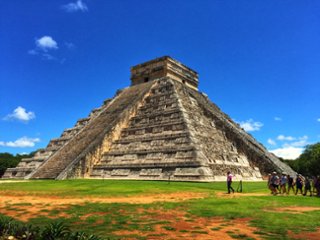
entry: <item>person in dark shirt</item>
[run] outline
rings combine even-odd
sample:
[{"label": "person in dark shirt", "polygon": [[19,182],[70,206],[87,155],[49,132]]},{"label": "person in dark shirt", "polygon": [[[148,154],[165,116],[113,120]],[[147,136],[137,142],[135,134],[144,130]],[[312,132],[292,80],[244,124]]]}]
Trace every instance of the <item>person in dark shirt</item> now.
[{"label": "person in dark shirt", "polygon": [[296,190],[295,194],[296,196],[299,190],[301,194],[302,195],[303,195],[302,191],[303,185],[303,179],[301,175],[299,174],[298,173],[296,180]]},{"label": "person in dark shirt", "polygon": [[292,177],[293,176],[287,175],[288,181],[288,189],[287,194],[289,194],[291,189],[292,189],[293,193],[295,192],[294,185],[294,178]]},{"label": "person in dark shirt", "polygon": [[308,191],[310,192],[310,196],[312,196],[311,185],[310,179],[307,177],[305,179],[305,183],[304,194],[302,195],[306,196]]},{"label": "person in dark shirt", "polygon": [[278,193],[280,181],[280,179],[278,175],[277,176],[277,172],[273,172],[272,175],[271,179],[271,183],[273,195],[279,194]]}]

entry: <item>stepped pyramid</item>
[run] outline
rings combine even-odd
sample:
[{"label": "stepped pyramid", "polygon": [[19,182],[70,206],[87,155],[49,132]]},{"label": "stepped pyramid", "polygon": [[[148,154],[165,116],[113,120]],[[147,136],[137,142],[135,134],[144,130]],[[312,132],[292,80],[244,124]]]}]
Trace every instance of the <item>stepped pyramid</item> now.
[{"label": "stepped pyramid", "polygon": [[79,120],[73,129],[64,132],[60,138],[50,142],[47,148],[41,151],[32,159],[24,159],[16,168],[7,170],[4,177],[19,177],[37,179],[94,178],[115,179],[170,180],[183,181],[214,181],[225,180],[226,171],[230,171],[243,180],[261,180],[263,176],[272,171],[285,172],[294,174],[293,170],[268,151],[249,134],[211,102],[206,95],[198,91],[198,76],[196,72],[170,57],[165,56],[136,66],[131,68],[131,86],[118,92],[115,97],[104,102],[103,106],[93,112],[84,120]]}]

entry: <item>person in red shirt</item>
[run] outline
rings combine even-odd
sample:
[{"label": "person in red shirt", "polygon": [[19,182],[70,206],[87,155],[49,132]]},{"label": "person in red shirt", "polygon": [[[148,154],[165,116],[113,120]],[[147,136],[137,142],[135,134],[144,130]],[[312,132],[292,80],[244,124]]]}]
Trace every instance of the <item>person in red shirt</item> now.
[{"label": "person in red shirt", "polygon": [[230,194],[230,191],[231,189],[234,194],[234,190],[231,185],[232,183],[232,178],[233,176],[230,171],[227,173],[227,182],[228,194]]}]

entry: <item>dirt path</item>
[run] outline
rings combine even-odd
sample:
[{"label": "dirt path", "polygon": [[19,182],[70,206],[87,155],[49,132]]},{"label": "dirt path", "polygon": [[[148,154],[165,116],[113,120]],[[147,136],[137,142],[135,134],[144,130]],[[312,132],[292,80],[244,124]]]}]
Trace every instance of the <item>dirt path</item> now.
[{"label": "dirt path", "polygon": [[7,203],[15,204],[24,203],[36,204],[41,203],[47,203],[51,205],[79,204],[82,204],[87,202],[100,203],[119,203],[142,204],[148,204],[156,202],[175,202],[186,201],[186,200],[203,198],[208,196],[208,194],[202,193],[185,192],[177,193],[155,194],[148,194],[139,196],[115,197],[80,197],[76,198],[53,196],[29,196],[21,192],[13,195],[9,193],[1,193],[0,204]]},{"label": "dirt path", "polygon": [[5,183],[10,183],[25,182],[29,182],[26,180],[0,180],[0,184]]},{"label": "dirt path", "polygon": [[6,193],[1,193],[0,202],[0,213],[16,218],[22,221],[26,221],[37,216],[42,216],[54,218],[59,217],[67,217],[67,215],[49,216],[48,213],[53,210],[62,210],[67,209],[71,204],[81,205],[88,203],[118,203],[141,204],[148,204],[156,202],[179,202],[194,199],[205,198],[207,194],[200,193],[184,192],[180,193],[156,194],[139,196],[119,197],[109,197],[101,198],[87,197],[71,198],[55,196],[29,196],[22,192],[18,192],[17,194],[13,195]]},{"label": "dirt path", "polygon": [[301,214],[305,212],[314,211],[320,211],[320,207],[316,207],[300,206],[289,206],[287,207],[275,208],[271,209],[267,209],[264,211],[281,212],[286,212],[296,214]]},{"label": "dirt path", "polygon": [[216,195],[217,197],[224,198],[236,198],[240,197],[255,196],[270,196],[270,194],[264,193],[233,193],[229,194],[224,192],[217,192]]},{"label": "dirt path", "polygon": [[289,238],[296,239],[300,239],[315,240],[319,240],[320,238],[320,228],[319,228],[314,232],[301,232],[297,234],[292,232],[293,231],[289,231],[288,234],[291,237]]}]

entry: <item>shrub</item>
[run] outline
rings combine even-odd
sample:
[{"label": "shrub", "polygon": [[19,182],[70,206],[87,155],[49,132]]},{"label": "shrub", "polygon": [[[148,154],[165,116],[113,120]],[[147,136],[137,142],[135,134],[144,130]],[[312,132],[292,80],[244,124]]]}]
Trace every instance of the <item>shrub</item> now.
[{"label": "shrub", "polygon": [[53,222],[41,229],[37,227],[33,227],[32,225],[27,225],[8,217],[0,217],[0,240],[101,240],[101,238],[94,235],[89,235],[83,232],[72,232],[68,226],[61,222]]}]

